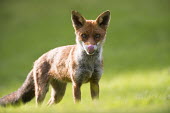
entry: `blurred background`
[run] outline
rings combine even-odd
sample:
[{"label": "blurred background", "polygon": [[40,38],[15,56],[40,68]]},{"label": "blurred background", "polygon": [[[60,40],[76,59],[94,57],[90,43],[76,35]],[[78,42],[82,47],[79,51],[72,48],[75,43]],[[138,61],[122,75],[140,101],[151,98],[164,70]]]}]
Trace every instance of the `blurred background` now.
[{"label": "blurred background", "polygon": [[[151,75],[149,83],[155,82],[154,78],[158,81],[162,76],[164,77],[163,81],[156,85],[165,84],[161,86],[167,90],[166,97],[170,92],[170,77],[169,79],[170,67],[170,1],[169,0],[1,0],[0,3],[0,93],[0,97],[18,88],[25,79],[27,74],[33,66],[33,62],[44,53],[56,47],[61,46],[75,44],[75,36],[71,21],[71,10],[77,10],[87,19],[95,19],[101,13],[106,10],[111,10],[111,19],[107,34],[107,39],[104,48],[103,57],[104,55],[104,73],[101,84],[103,84],[110,79],[115,79],[119,76],[126,77],[119,81],[121,86],[124,87],[121,83],[129,82],[125,80],[131,75],[136,76],[136,72],[141,74],[139,81],[140,81],[142,77],[146,77]],[[105,86],[111,88],[116,88],[109,86]],[[141,83],[145,84],[145,80]],[[155,78],[154,74],[158,75]],[[167,73],[161,75],[160,73]]]}]

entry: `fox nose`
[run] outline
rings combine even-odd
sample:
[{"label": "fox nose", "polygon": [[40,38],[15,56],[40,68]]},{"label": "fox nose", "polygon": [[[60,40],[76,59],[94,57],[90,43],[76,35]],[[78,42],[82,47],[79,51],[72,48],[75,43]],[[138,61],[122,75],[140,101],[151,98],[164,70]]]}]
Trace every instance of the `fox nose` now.
[{"label": "fox nose", "polygon": [[88,51],[89,53],[93,53],[95,50],[95,49],[94,45],[89,45],[88,47]]}]

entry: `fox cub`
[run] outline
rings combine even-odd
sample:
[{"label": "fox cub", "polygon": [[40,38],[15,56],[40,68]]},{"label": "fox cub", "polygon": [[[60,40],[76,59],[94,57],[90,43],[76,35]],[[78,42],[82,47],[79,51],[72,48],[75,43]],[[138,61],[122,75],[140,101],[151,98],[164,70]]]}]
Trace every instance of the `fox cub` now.
[{"label": "fox cub", "polygon": [[62,99],[65,93],[66,87],[68,82],[72,82],[72,87],[74,102],[76,103],[81,100],[81,87],[83,83],[90,82],[90,86],[91,94],[92,99],[99,99],[99,81],[101,77],[103,69],[102,50],[102,46],[106,38],[106,32],[110,19],[110,11],[106,11],[99,15],[96,20],[86,20],[81,14],[76,11],[72,11],[72,23],[75,30],[76,38],[76,45],[70,45],[56,48],[42,55],[39,59],[35,61],[32,69],[29,73],[25,81],[21,87],[16,91],[8,95],[1,98],[0,103],[1,106],[5,106],[9,104],[14,105],[21,102],[25,103],[28,102],[35,97],[36,103],[38,105],[43,102],[44,99],[49,88],[49,83],[52,87],[51,97],[48,103],[50,105],[55,103],[59,103]]}]

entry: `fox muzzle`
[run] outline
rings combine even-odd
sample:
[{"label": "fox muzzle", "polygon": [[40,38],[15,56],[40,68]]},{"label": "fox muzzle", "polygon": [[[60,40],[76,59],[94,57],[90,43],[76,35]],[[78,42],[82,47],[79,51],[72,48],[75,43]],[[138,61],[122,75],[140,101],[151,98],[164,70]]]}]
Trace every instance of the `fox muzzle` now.
[{"label": "fox muzzle", "polygon": [[87,45],[83,44],[84,49],[88,55],[93,55],[97,49],[97,45]]}]

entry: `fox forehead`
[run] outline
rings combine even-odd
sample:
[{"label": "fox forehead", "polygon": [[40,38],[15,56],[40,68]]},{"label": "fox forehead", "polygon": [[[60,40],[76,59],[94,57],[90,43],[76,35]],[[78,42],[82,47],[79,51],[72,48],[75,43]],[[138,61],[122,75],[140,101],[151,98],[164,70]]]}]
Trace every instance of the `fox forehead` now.
[{"label": "fox forehead", "polygon": [[93,34],[97,34],[95,33],[100,34],[104,36],[106,33],[106,31],[99,26],[95,20],[86,20],[85,24],[84,25],[84,26],[77,30],[76,29],[76,33],[80,34],[81,35],[83,33],[90,34],[88,35]]}]

